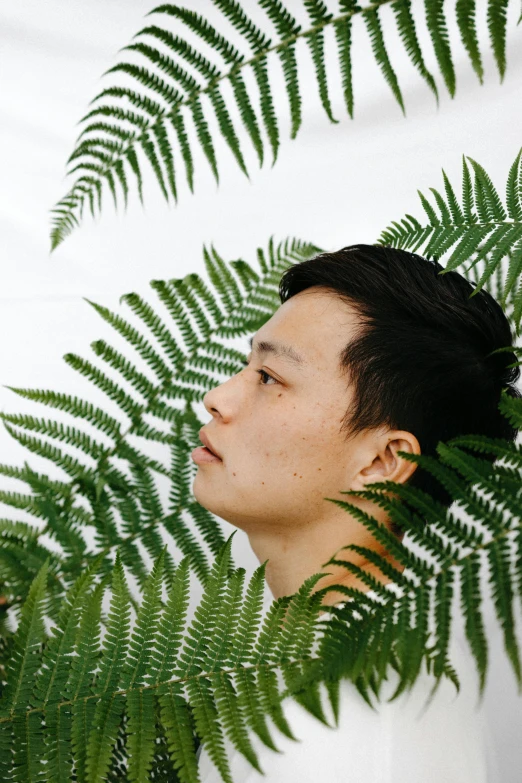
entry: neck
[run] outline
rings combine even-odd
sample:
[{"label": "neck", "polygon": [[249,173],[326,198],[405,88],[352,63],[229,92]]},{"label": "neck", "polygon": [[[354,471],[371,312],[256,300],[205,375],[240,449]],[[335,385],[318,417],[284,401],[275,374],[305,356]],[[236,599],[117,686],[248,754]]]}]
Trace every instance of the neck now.
[{"label": "neck", "polygon": [[[351,550],[338,551],[341,547],[352,544],[371,549],[380,555],[401,572],[404,566],[393,558],[366,528],[343,510],[339,509],[343,517],[335,513],[328,519],[322,519],[315,524],[304,528],[286,529],[282,526],[247,532],[251,547],[260,562],[268,561],[266,565],[266,580],[274,599],[293,594],[298,591],[304,581],[314,573],[324,572],[325,576],[318,580],[312,592],[334,585],[341,585],[366,592],[371,588],[354,573],[340,565],[322,565],[337,553],[336,559],[352,563],[365,571],[383,585],[392,581],[363,555]],[[330,590],[323,595],[321,605],[329,606],[347,600],[347,595],[340,591]],[[379,522],[386,523],[381,508],[376,512],[373,508],[371,513]]]}]

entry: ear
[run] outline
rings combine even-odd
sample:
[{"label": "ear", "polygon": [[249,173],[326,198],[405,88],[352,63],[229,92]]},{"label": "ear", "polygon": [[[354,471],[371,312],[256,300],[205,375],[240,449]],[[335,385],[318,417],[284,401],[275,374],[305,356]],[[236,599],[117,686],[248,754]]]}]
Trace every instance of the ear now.
[{"label": "ear", "polygon": [[397,456],[397,451],[402,451],[415,454],[421,454],[420,445],[415,435],[407,431],[390,430],[386,433],[376,435],[370,453],[373,457],[371,463],[362,468],[354,479],[355,489],[366,489],[370,483],[381,481],[391,481],[399,483],[405,483],[416,469],[417,465],[403,458]]}]

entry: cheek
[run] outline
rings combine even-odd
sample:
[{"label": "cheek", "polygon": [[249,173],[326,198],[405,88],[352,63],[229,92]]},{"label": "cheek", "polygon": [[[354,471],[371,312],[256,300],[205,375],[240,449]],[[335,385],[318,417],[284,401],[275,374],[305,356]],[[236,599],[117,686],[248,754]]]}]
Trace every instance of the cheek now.
[{"label": "cheek", "polygon": [[341,460],[339,428],[339,411],[337,407],[325,405],[321,400],[302,407],[298,405],[283,406],[282,401],[276,398],[272,407],[259,422],[250,418],[247,437],[231,452],[227,467],[227,480],[246,491],[248,486],[258,489],[264,486],[287,485],[289,481],[321,483],[324,474]]},{"label": "cheek", "polygon": [[292,478],[297,472],[297,477],[305,475],[309,478],[327,468],[331,461],[340,457],[339,437],[337,422],[333,423],[332,419],[324,416],[298,415],[292,411],[282,419],[265,428],[260,432],[257,440],[258,452],[254,452],[255,461],[259,470],[275,475],[280,475],[286,479],[288,473]]}]

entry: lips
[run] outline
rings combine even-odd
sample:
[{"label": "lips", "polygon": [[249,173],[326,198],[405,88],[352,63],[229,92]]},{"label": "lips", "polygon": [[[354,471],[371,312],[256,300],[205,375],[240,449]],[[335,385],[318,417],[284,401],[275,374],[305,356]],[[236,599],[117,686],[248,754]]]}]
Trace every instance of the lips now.
[{"label": "lips", "polygon": [[204,431],[200,429],[199,436],[200,440],[203,444],[209,451],[220,459],[222,459],[221,455],[218,453],[212,445],[208,437]]}]

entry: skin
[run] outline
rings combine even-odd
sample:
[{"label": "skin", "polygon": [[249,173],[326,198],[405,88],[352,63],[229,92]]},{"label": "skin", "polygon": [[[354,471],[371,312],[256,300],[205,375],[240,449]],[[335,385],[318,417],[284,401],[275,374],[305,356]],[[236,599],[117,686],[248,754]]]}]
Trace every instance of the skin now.
[{"label": "skin", "polygon": [[[372,514],[379,522],[390,525],[383,510],[372,502],[340,494],[342,490],[368,488],[372,482],[386,480],[406,482],[417,466],[396,456],[398,450],[420,454],[419,440],[410,432],[385,428],[363,432],[348,440],[340,425],[353,394],[347,377],[339,370],[339,355],[358,329],[357,313],[330,290],[313,286],[286,301],[255,334],[247,367],[206,394],[203,402],[212,419],[204,428],[215,450],[221,455],[224,461],[199,465],[192,489],[198,502],[213,513],[246,532],[252,549],[261,563],[268,559],[265,578],[274,598],[295,593],[306,578],[317,572],[325,572],[313,591],[338,583],[365,591],[370,587],[342,566],[323,566],[344,545],[354,543],[375,550],[402,572],[403,566],[394,560],[359,521],[325,497],[348,501]],[[257,352],[259,341],[279,342],[291,346],[305,361],[298,365],[283,354]],[[384,584],[390,581],[378,568],[356,552],[345,550],[336,557],[357,564]],[[332,590],[323,595],[321,605],[331,605],[347,599],[345,594]],[[262,368],[271,378],[256,373]]]}]

